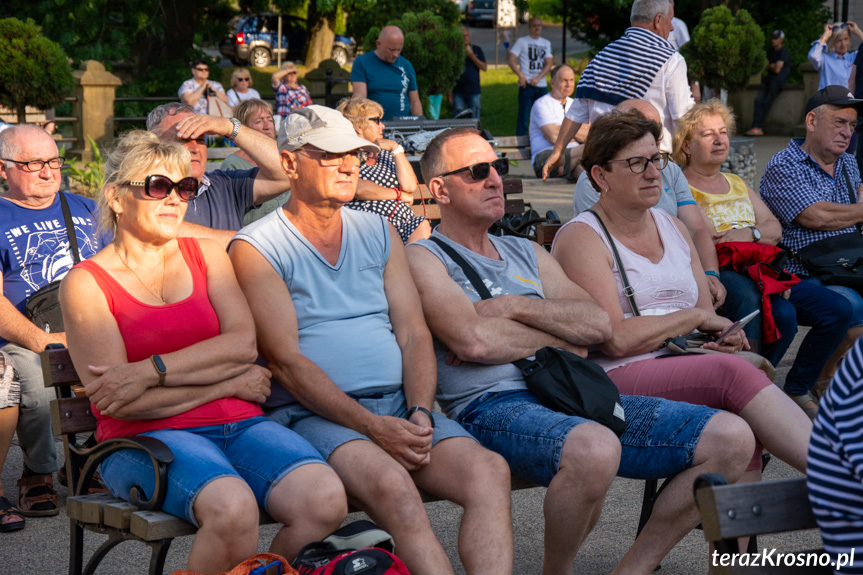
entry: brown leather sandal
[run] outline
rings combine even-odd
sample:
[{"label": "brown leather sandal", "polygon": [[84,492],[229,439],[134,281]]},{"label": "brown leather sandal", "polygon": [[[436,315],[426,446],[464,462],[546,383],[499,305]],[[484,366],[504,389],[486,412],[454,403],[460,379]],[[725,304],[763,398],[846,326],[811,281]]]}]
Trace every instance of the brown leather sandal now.
[{"label": "brown leather sandal", "polygon": [[19,490],[17,508],[24,517],[39,517],[54,516],[59,515],[58,496],[53,487],[53,479],[51,474],[36,474],[38,475],[22,476],[17,483]]}]

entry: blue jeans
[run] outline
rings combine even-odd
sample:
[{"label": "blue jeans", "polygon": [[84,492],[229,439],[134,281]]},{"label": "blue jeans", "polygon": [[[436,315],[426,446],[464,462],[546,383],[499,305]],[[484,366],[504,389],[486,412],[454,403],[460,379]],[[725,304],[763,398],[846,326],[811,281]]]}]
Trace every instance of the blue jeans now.
[{"label": "blue jeans", "polygon": [[[487,448],[500,454],[507,460],[513,473],[540,485],[547,486],[559,469],[563,446],[572,429],[589,420],[553,411],[541,405],[533,394],[525,390],[484,393],[475,399],[457,416],[457,421]],[[696,445],[706,424],[718,411],[710,408],[658,398],[635,396],[621,396],[621,402],[625,412],[627,428],[620,440],[622,449],[618,476],[641,479],[669,477],[691,466]]]},{"label": "blue jeans", "polygon": [[[272,421],[289,428],[309,441],[326,460],[337,448],[350,441],[359,440],[371,441],[368,437],[354,430],[317,415],[298,403],[276,408],[266,414]],[[396,391],[376,391],[370,390],[364,394],[350,394],[361,406],[376,415],[403,418],[408,414],[404,392],[400,389]],[[454,437],[464,437],[473,439],[463,428],[440,413],[433,412],[434,422],[433,447],[443,440]]]},{"label": "blue jeans", "polygon": [[[325,464],[316,450],[306,441],[295,433],[261,416],[233,423],[184,429],[165,429],[140,434],[156,438],[167,444],[174,454],[174,461],[168,465],[168,485],[162,510],[198,525],[193,513],[194,500],[204,487],[212,481],[224,477],[240,477],[250,486],[260,507],[265,509],[271,488],[294,469],[309,463]],[[154,469],[149,457],[141,451],[123,450],[109,456],[102,464],[101,473],[106,484],[115,496],[128,500],[132,486],[141,486],[147,497],[152,496],[154,489]]]},{"label": "blue jeans", "polygon": [[463,110],[468,109],[472,110],[473,118],[479,119],[481,110],[481,94],[463,94],[454,92],[453,95],[452,113],[454,117]]},{"label": "blue jeans", "polygon": [[[863,296],[855,289],[843,286],[831,285],[824,285],[823,287],[841,295],[851,306],[851,310],[849,316],[849,328],[857,327],[863,325]],[[819,279],[814,277],[801,278],[808,282],[814,283],[817,285],[822,285]]]},{"label": "blue jeans", "polygon": [[536,87],[528,84],[524,87],[519,87],[518,96],[518,112],[516,132],[516,136],[527,135],[529,126],[531,110],[534,102],[538,99],[545,95],[547,91],[546,87]]}]

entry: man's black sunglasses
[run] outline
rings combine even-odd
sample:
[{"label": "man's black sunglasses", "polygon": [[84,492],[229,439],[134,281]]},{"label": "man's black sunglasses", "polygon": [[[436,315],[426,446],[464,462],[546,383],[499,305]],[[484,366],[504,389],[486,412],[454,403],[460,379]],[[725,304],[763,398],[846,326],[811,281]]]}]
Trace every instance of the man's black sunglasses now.
[{"label": "man's black sunglasses", "polygon": [[125,185],[144,187],[144,191],[147,196],[158,200],[166,198],[176,189],[180,200],[187,202],[192,200],[197,196],[198,192],[199,183],[197,179],[193,177],[186,177],[176,182],[163,175],[149,175],[143,180],[135,180],[126,182]]},{"label": "man's black sunglasses", "polygon": [[475,181],[482,181],[489,177],[491,167],[494,167],[500,176],[508,175],[509,161],[503,157],[491,162],[484,162],[461,168],[442,174],[436,177],[443,177],[469,170],[471,178]]}]

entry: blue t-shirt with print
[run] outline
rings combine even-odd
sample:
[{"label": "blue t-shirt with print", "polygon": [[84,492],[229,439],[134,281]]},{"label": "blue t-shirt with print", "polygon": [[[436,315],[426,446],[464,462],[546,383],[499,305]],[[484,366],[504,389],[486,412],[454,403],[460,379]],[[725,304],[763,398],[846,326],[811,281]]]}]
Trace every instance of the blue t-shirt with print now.
[{"label": "blue t-shirt with print", "polygon": [[410,109],[409,92],[418,90],[415,72],[410,62],[400,55],[392,65],[383,61],[372,51],[355,58],[351,74],[351,82],[364,82],[367,86],[367,98],[379,103],[384,108],[384,120],[392,117],[410,115]]},{"label": "blue t-shirt with print", "polygon": [[[20,312],[24,313],[26,301],[35,291],[52,282],[60,279],[75,265],[58,194],[53,203],[47,208],[35,209],[23,207],[0,196],[0,260],[3,270],[3,294]],[[92,199],[66,193],[78,245],[80,260],[89,259],[109,243],[112,238],[111,234],[97,232],[96,204]],[[0,337],[0,347],[9,342]]]},{"label": "blue t-shirt with print", "polygon": [[248,170],[217,170],[206,173],[202,179],[198,196],[188,204],[184,221],[215,229],[237,231],[243,226],[242,221],[247,212],[254,208],[254,184],[259,168],[255,168]]}]

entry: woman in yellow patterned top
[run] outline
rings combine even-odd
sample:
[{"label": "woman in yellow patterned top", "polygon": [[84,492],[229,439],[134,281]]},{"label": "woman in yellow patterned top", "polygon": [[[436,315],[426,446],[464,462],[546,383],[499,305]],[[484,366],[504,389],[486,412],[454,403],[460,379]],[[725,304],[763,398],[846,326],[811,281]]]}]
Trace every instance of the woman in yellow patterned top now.
[{"label": "woman in yellow patterned top", "polygon": [[[738,176],[719,171],[729,154],[731,136],[735,127],[734,117],[730,109],[716,99],[692,107],[677,123],[673,147],[674,159],[683,169],[694,198],[703,211],[714,233],[714,243],[732,242],[752,242],[775,245],[781,241],[781,225],[756,192]],[[772,319],[781,336],[776,342],[764,343],[762,321],[751,321],[744,331],[755,349],[775,365],[781,360],[795,336],[798,324],[813,326],[802,344],[792,368],[786,377],[785,390],[812,418],[817,413],[816,382],[828,381],[834,372],[840,358],[832,357],[848,328],[848,313],[825,287],[804,280],[780,296],[770,296]],[[735,321],[761,307],[761,295],[750,277],[728,270],[722,270],[720,280],[728,292],[725,302],[718,312]]]}]

